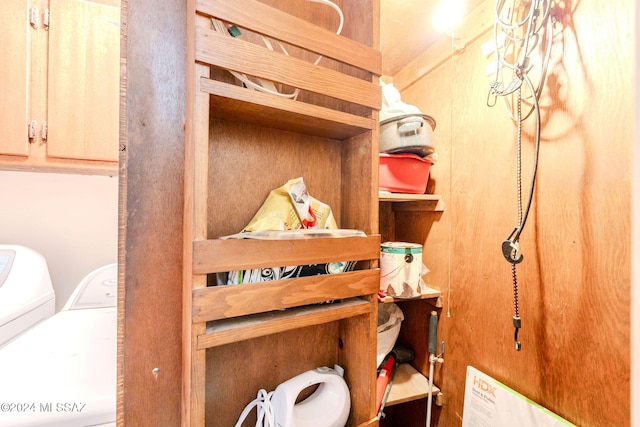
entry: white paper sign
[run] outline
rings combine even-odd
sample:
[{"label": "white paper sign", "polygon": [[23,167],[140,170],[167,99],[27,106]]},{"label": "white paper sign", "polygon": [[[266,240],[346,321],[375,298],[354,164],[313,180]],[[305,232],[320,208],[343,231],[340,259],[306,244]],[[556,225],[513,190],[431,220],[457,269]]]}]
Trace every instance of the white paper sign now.
[{"label": "white paper sign", "polygon": [[557,415],[476,369],[468,365],[467,370],[463,414],[463,427],[563,427],[575,425],[561,418]]}]

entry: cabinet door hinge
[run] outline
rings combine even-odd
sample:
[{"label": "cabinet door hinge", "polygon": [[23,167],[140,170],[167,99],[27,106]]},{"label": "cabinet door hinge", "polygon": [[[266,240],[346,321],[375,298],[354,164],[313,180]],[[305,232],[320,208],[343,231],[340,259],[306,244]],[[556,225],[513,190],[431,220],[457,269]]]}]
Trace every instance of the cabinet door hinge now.
[{"label": "cabinet door hinge", "polygon": [[39,16],[39,12],[37,7],[31,7],[29,10],[29,22],[32,28],[36,29],[38,28]]},{"label": "cabinet door hinge", "polygon": [[48,8],[46,8],[43,13],[43,27],[45,30],[45,31],[49,29],[50,16],[50,12]]},{"label": "cabinet door hinge", "polygon": [[28,138],[30,143],[34,143],[36,140],[37,125],[37,121],[33,120],[28,125]]},{"label": "cabinet door hinge", "polygon": [[42,123],[41,134],[43,142],[45,142],[47,141],[48,133],[48,125],[47,121],[45,121]]}]

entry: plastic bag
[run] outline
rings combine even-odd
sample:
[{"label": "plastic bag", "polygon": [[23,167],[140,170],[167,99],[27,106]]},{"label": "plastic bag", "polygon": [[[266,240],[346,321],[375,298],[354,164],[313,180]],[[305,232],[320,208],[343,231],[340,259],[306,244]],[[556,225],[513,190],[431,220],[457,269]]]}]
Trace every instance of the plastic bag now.
[{"label": "plastic bag", "polygon": [[391,82],[382,86],[382,107],[379,114],[379,121],[381,122],[396,117],[406,115],[421,115],[422,113],[418,107],[404,103],[399,92]]},{"label": "plastic bag", "polygon": [[377,349],[377,366],[381,366],[380,365],[387,354],[392,351],[399,334],[401,322],[404,320],[404,315],[400,308],[394,303],[378,304]]},{"label": "plastic bag", "polygon": [[290,180],[285,184],[271,192],[261,207],[243,231],[247,232],[260,231],[273,231],[290,230],[304,228],[319,229],[338,228],[330,207],[326,204],[310,196],[301,176]]}]

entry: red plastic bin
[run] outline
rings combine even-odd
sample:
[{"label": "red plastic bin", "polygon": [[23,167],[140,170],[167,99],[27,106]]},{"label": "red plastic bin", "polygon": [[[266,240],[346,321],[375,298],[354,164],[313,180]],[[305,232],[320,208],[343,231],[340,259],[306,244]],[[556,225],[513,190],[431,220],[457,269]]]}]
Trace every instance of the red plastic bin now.
[{"label": "red plastic bin", "polygon": [[434,163],[428,158],[423,158],[417,155],[408,153],[391,154],[385,153],[379,153],[379,189],[385,191],[397,193],[424,194],[427,186],[431,167]]}]

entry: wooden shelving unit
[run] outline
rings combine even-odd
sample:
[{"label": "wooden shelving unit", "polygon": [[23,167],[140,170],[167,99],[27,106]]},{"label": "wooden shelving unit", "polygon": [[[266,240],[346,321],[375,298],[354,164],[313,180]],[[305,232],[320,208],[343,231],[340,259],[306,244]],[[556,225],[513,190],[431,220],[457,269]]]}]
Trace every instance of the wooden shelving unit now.
[{"label": "wooden shelving unit", "polygon": [[[395,224],[397,212],[444,212],[444,201],[442,195],[432,194],[404,194],[379,191],[381,231],[385,240],[395,238]],[[393,381],[387,401],[385,406],[392,406],[414,401],[427,397],[429,392],[429,381],[424,372],[419,371],[407,362],[397,366]],[[417,298],[404,298],[386,297],[382,299],[381,303],[398,303],[402,306],[422,301],[427,301],[436,308],[442,308],[442,291],[430,287]],[[411,311],[411,315],[417,318],[412,320],[420,324],[426,322],[428,312],[414,307]],[[432,392],[433,404],[442,406],[443,395],[439,388],[433,384]],[[415,339],[427,342],[424,335],[420,337],[413,336],[410,344],[424,346],[424,342],[416,343]],[[427,330],[426,325],[423,325],[422,330]],[[423,358],[429,356],[423,354]]]},{"label": "wooden shelving unit", "polygon": [[[381,54],[372,46],[378,46],[379,14],[371,0],[344,0],[340,5],[346,17],[360,17],[345,23],[342,36],[325,27],[336,18],[332,9],[314,2],[291,2],[284,0],[196,0],[190,19],[193,47],[192,80],[189,85],[186,160],[184,271],[183,412],[186,426],[234,425],[245,406],[254,399],[259,389],[274,390],[278,384],[309,369],[337,364],[343,367],[351,398],[351,410],[347,426],[357,426],[375,420],[375,337],[379,272],[378,195],[375,183],[378,167],[378,111],[382,100],[378,79],[381,72]],[[329,205],[340,227],[364,231],[366,237],[323,237],[287,240],[221,239],[244,229],[271,190],[301,175],[310,194]],[[238,285],[217,285],[217,275],[232,271],[277,269],[284,267],[339,262],[355,261],[354,272],[282,279]],[[244,88],[228,71],[246,74],[301,91],[295,100]],[[218,33],[212,27],[212,18],[240,28],[243,34],[261,34],[286,44],[291,56],[267,49],[262,43]],[[316,66],[308,58],[324,57]]]}]

